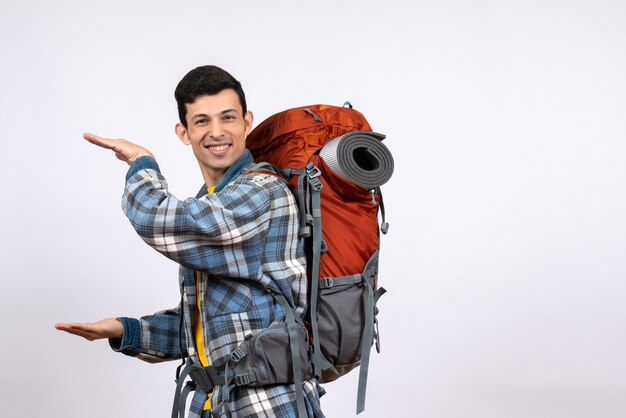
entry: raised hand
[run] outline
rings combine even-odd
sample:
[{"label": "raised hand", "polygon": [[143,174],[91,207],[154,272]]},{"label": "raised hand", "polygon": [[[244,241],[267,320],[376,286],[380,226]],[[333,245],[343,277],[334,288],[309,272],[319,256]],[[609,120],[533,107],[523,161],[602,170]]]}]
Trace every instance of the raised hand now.
[{"label": "raised hand", "polygon": [[148,156],[154,158],[153,154],[145,148],[124,139],[110,139],[101,137],[91,133],[84,133],[83,138],[95,145],[114,151],[117,158],[131,165],[134,161],[143,156]]},{"label": "raised hand", "polygon": [[120,321],[115,318],[106,318],[94,323],[58,323],[54,325],[57,330],[68,332],[68,333],[80,336],[90,341],[106,338],[122,338],[123,334],[123,327]]}]

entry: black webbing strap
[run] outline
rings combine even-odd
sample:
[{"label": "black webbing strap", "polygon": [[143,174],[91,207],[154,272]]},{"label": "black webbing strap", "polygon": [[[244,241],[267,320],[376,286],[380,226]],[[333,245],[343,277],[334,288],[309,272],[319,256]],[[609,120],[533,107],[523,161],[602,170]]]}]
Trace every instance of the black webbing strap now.
[{"label": "black webbing strap", "polygon": [[183,388],[181,392],[179,404],[179,416],[180,418],[184,418],[186,409],[186,400],[190,392],[195,390],[195,386],[192,381],[188,381]]},{"label": "black webbing strap", "polygon": [[372,342],[376,339],[376,346],[377,352],[380,352],[379,336],[377,329],[377,321],[375,317],[375,307],[377,300],[387,291],[382,287],[373,292],[368,280],[365,280],[365,285],[368,290],[366,312],[366,320],[362,338],[361,355],[359,373],[359,378],[357,394],[357,414],[365,410],[365,403],[369,362]]},{"label": "black webbing strap", "polygon": [[[187,365],[181,370],[177,370],[177,377],[176,381],[177,385],[176,387],[175,394],[172,407],[171,418],[184,417],[184,410],[183,414],[179,415],[179,407],[181,399],[181,395],[182,387],[184,381],[187,376],[189,371]],[[187,403],[186,402],[186,398],[183,398],[183,404]]]},{"label": "black webbing strap", "polygon": [[286,320],[288,329],[291,357],[293,370],[294,384],[296,396],[296,401],[299,418],[307,418],[308,415],[304,401],[302,369],[299,353],[299,345],[296,319],[293,308],[289,304],[283,294],[273,294],[274,298],[281,304],[286,315]]},{"label": "black webbing strap", "polygon": [[254,164],[249,167],[245,173],[247,175],[258,173],[268,174],[278,178],[286,182],[285,176],[280,170],[271,164],[267,162],[260,162]]},{"label": "black webbing strap", "polygon": [[363,274],[356,274],[354,275],[334,277],[328,277],[320,279],[319,288],[322,289],[326,289],[331,288],[335,286],[348,285],[360,284],[363,280]]},{"label": "black webbing strap", "polygon": [[292,190],[296,196],[300,219],[299,222],[299,236],[302,238],[306,238],[310,236],[311,230],[310,225],[312,220],[305,202],[305,188],[307,187],[307,183],[305,183],[306,174],[307,174],[306,168],[298,169],[288,168],[284,168],[279,171],[289,181],[294,175],[298,175],[297,181],[296,190]]},{"label": "black webbing strap", "polygon": [[[357,395],[357,414],[365,410],[365,403],[368,371],[371,347],[374,339],[375,327],[376,301],[385,293],[385,289],[381,288],[374,292],[369,280],[377,274],[378,260],[378,250],[370,258],[367,263],[362,274],[363,282],[367,292],[366,298],[365,319],[361,343],[361,354]],[[376,338],[378,343],[378,336],[376,332]]]},{"label": "black webbing strap", "polygon": [[[217,386],[222,385],[226,383],[222,368],[218,368],[211,366],[203,367],[195,362],[190,358],[188,358],[184,367],[178,376],[176,382],[176,390],[172,408],[172,418],[184,418],[186,407],[186,400],[190,392],[194,391],[198,388],[208,394]],[[191,379],[185,383],[187,376]]]},{"label": "black webbing strap", "polygon": [[[319,280],[320,258],[322,250],[322,224],[321,213],[320,192],[322,185],[318,178],[321,173],[320,170],[311,163],[306,166],[307,172],[307,194],[310,199],[310,212],[312,219],[312,242],[311,277],[309,278],[311,285],[311,294],[309,298],[311,302],[310,311],[311,329],[315,354],[320,356],[321,352],[319,337],[319,328],[317,320],[317,309],[319,293]],[[314,363],[314,372],[317,377],[321,377],[321,369],[318,364]]]},{"label": "black webbing strap", "polygon": [[[193,384],[194,383],[188,382],[184,391],[183,389],[183,384],[190,371],[190,365],[191,361],[187,361],[184,367],[180,372],[177,377],[176,384],[177,382],[176,388],[175,395],[173,403],[172,408],[171,418],[183,418],[185,410],[186,398],[190,391],[194,389]],[[183,398],[182,395],[183,391],[185,392],[185,396]],[[188,391],[187,386],[191,387]]]},{"label": "black webbing strap", "polygon": [[[186,356],[183,346],[184,330],[184,292],[181,290],[181,298],[179,308],[179,337],[178,342],[182,360],[181,364],[176,368],[176,378],[175,380],[177,384],[172,409],[171,418],[184,417],[184,413],[187,396],[191,390],[194,390],[193,383],[188,382],[184,389],[181,390],[182,385],[189,372],[188,365],[189,361]],[[182,398],[182,406],[180,401],[184,391],[184,395]],[[178,411],[181,415],[176,415]],[[197,279],[197,271],[196,274],[196,281]]]},{"label": "black webbing strap", "polygon": [[378,327],[378,320],[376,316],[378,312],[376,306],[378,300],[383,294],[387,292],[386,288],[380,287],[374,293],[374,304],[375,308],[374,317],[374,337],[376,341],[376,349],[379,354],[380,352],[380,337]]},{"label": "black webbing strap", "polygon": [[371,286],[368,280],[364,280],[364,285],[367,290],[367,300],[365,309],[366,315],[361,344],[361,353],[358,388],[357,395],[357,415],[365,409],[365,400],[369,362],[371,344],[373,340],[373,316],[374,312],[373,291]]}]

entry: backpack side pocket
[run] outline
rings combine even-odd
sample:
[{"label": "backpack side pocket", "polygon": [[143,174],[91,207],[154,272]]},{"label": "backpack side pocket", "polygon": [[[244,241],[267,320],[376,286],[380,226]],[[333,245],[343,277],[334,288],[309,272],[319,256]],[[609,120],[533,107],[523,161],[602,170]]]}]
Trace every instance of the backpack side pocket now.
[{"label": "backpack side pocket", "polygon": [[[294,383],[294,377],[287,322],[272,323],[268,328],[250,336],[231,356],[231,360],[234,364],[235,372],[235,383],[239,385],[256,386],[261,386],[277,384],[287,384]],[[306,329],[298,323],[297,330],[299,355],[302,379],[308,379],[312,377],[313,373],[308,354],[309,350],[308,334]],[[246,378],[237,378],[240,376],[249,376]]]}]

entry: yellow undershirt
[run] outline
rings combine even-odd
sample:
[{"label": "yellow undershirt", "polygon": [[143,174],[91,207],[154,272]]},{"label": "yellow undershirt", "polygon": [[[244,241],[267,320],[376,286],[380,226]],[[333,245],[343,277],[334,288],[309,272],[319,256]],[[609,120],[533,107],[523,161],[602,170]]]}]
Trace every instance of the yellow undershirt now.
[{"label": "yellow undershirt", "polygon": [[[201,310],[201,299],[199,281],[200,277],[196,271],[195,275],[196,279],[196,292],[197,298],[196,303],[197,307],[196,318],[194,326],[195,336],[195,341],[199,359],[203,367],[208,367],[208,360],[204,343],[202,325],[202,319],[200,314]],[[204,405],[204,410],[211,410],[211,394],[210,392]],[[208,193],[213,193],[215,186],[206,189]]]}]

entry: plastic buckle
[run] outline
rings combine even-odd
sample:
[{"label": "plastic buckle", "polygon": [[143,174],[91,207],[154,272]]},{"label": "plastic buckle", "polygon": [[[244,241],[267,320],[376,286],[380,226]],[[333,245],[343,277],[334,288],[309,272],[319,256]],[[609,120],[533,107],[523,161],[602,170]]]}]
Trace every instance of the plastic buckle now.
[{"label": "plastic buckle", "polygon": [[320,191],[322,187],[322,184],[320,180],[316,177],[309,177],[308,180],[309,183],[312,188],[316,191]]},{"label": "plastic buckle", "polygon": [[320,176],[322,171],[311,162],[310,162],[305,166],[305,170],[309,178],[315,178]]},{"label": "plastic buckle", "polygon": [[322,173],[320,169],[313,164],[312,163],[308,163],[305,168],[307,175],[308,182],[314,190],[318,191],[322,188],[322,184],[318,177],[320,177]]},{"label": "plastic buckle", "polygon": [[389,223],[385,222],[381,224],[381,232],[386,235],[389,229]]},{"label": "plastic buckle", "polygon": [[256,381],[256,376],[252,373],[245,373],[247,374],[243,374],[235,376],[234,381],[237,386],[244,386]]},{"label": "plastic buckle", "polygon": [[329,277],[325,277],[325,278],[320,279],[320,288],[324,289],[333,287],[334,286],[334,282],[333,278]]},{"label": "plastic buckle", "polygon": [[213,389],[214,385],[209,376],[203,367],[193,364],[189,374],[194,384],[196,385],[205,392],[208,393]]},{"label": "plastic buckle", "polygon": [[239,347],[233,351],[230,356],[233,362],[238,362],[242,359],[247,355],[247,352],[240,347]]}]

